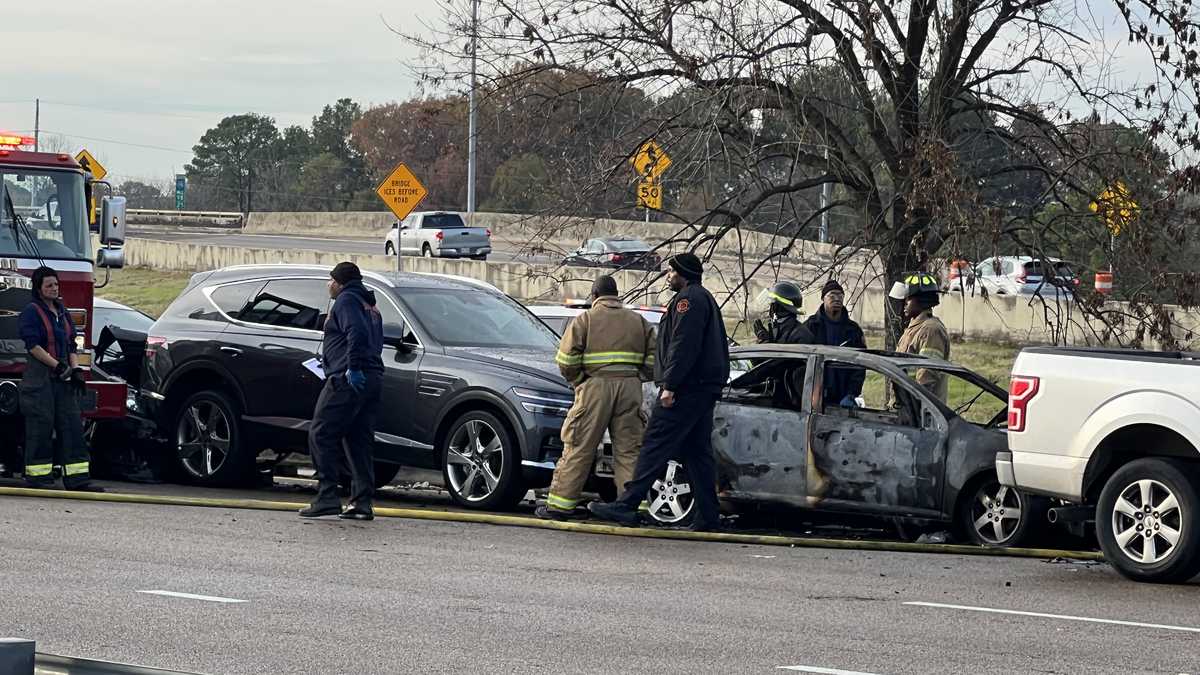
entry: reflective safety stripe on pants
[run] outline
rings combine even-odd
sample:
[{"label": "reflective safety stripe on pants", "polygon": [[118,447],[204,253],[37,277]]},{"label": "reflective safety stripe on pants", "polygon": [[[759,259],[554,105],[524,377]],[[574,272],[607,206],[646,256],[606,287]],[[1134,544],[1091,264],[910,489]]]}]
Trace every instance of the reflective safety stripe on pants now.
[{"label": "reflective safety stripe on pants", "polygon": [[48,476],[52,473],[53,467],[51,464],[40,464],[36,465],[27,465],[25,468],[25,476],[30,477],[37,477]]},{"label": "reflective safety stripe on pants", "polygon": [[82,474],[87,474],[89,471],[89,462],[85,461],[83,462],[79,462],[67,464],[63,467],[64,475],[69,476],[74,476]]},{"label": "reflective safety stripe on pants", "polygon": [[547,497],[546,504],[551,508],[570,511],[575,509],[578,504],[579,500],[575,499],[568,499],[550,492]]}]

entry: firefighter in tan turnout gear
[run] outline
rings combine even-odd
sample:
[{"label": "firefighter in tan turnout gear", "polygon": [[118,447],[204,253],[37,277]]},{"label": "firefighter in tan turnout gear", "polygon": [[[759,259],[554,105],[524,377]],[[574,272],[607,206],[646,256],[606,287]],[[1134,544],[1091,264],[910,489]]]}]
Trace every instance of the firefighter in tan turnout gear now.
[{"label": "firefighter in tan turnout gear", "polygon": [[[914,272],[905,275],[904,280],[895,283],[889,295],[896,300],[903,301],[903,316],[907,321],[907,326],[897,346],[897,352],[912,354],[948,361],[950,353],[950,340],[948,332],[942,321],[933,315],[933,308],[939,304],[939,285],[936,278],[926,273]],[[944,402],[947,398],[948,381],[945,375],[929,369],[916,370],[914,379]]]},{"label": "firefighter in tan turnout gear", "polygon": [[562,338],[556,360],[563,375],[575,388],[575,399],[562,428],[563,453],[555,469],[547,501],[535,511],[540,518],[568,520],[579,503],[582,489],[592,469],[596,453],[605,431],[609,431],[613,448],[615,481],[619,493],[632,478],[640,450],[646,422],[642,408],[642,382],[653,379],[655,338],[651,325],[638,314],[625,308],[617,298],[618,290],[614,278],[605,274],[597,279],[592,290],[593,306],[569,325]]}]

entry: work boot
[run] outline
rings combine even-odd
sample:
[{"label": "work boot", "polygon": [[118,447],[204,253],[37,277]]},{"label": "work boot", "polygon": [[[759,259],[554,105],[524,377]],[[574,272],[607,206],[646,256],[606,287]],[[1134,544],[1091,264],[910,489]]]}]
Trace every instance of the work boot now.
[{"label": "work boot", "polygon": [[91,482],[88,482],[74,487],[66,488],[69,491],[97,493],[106,493],[106,488]]},{"label": "work boot", "polygon": [[323,505],[314,503],[300,510],[299,515],[304,518],[316,518],[333,515],[340,515],[342,511],[341,504]]},{"label": "work boot", "polygon": [[339,518],[349,520],[353,520],[370,521],[374,519],[373,509],[369,506],[365,507],[360,507],[352,504],[339,514]]},{"label": "work boot", "polygon": [[616,502],[612,503],[593,502],[589,504],[588,508],[591,513],[600,519],[625,525],[638,525],[640,521],[636,511],[621,503]]},{"label": "work boot", "polygon": [[538,518],[548,520],[563,522],[575,520],[574,511],[570,511],[553,507],[544,504],[536,507],[535,514]]}]

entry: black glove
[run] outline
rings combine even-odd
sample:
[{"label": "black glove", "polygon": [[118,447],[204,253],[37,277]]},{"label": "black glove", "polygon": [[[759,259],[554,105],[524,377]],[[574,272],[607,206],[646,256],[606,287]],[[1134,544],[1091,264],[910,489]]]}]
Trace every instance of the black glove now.
[{"label": "black glove", "polygon": [[87,390],[87,385],[83,370],[77,367],[72,369],[69,381],[77,395],[84,396]]},{"label": "black glove", "polygon": [[761,319],[756,319],[753,324],[753,329],[756,337],[761,343],[770,340],[770,332]]},{"label": "black glove", "polygon": [[59,361],[53,371],[53,376],[61,380],[65,381],[70,378],[71,368],[65,361]]}]

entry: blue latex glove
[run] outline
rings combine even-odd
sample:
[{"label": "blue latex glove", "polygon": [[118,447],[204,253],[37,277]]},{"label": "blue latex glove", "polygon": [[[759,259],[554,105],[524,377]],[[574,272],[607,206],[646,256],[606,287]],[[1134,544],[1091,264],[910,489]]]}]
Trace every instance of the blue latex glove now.
[{"label": "blue latex glove", "polygon": [[858,407],[857,405],[856,398],[852,395],[846,395],[841,401],[839,405],[844,408],[853,409]]},{"label": "blue latex glove", "polygon": [[348,370],[346,374],[346,378],[352,389],[361,394],[364,390],[366,385],[366,378],[364,373],[359,370]]}]

